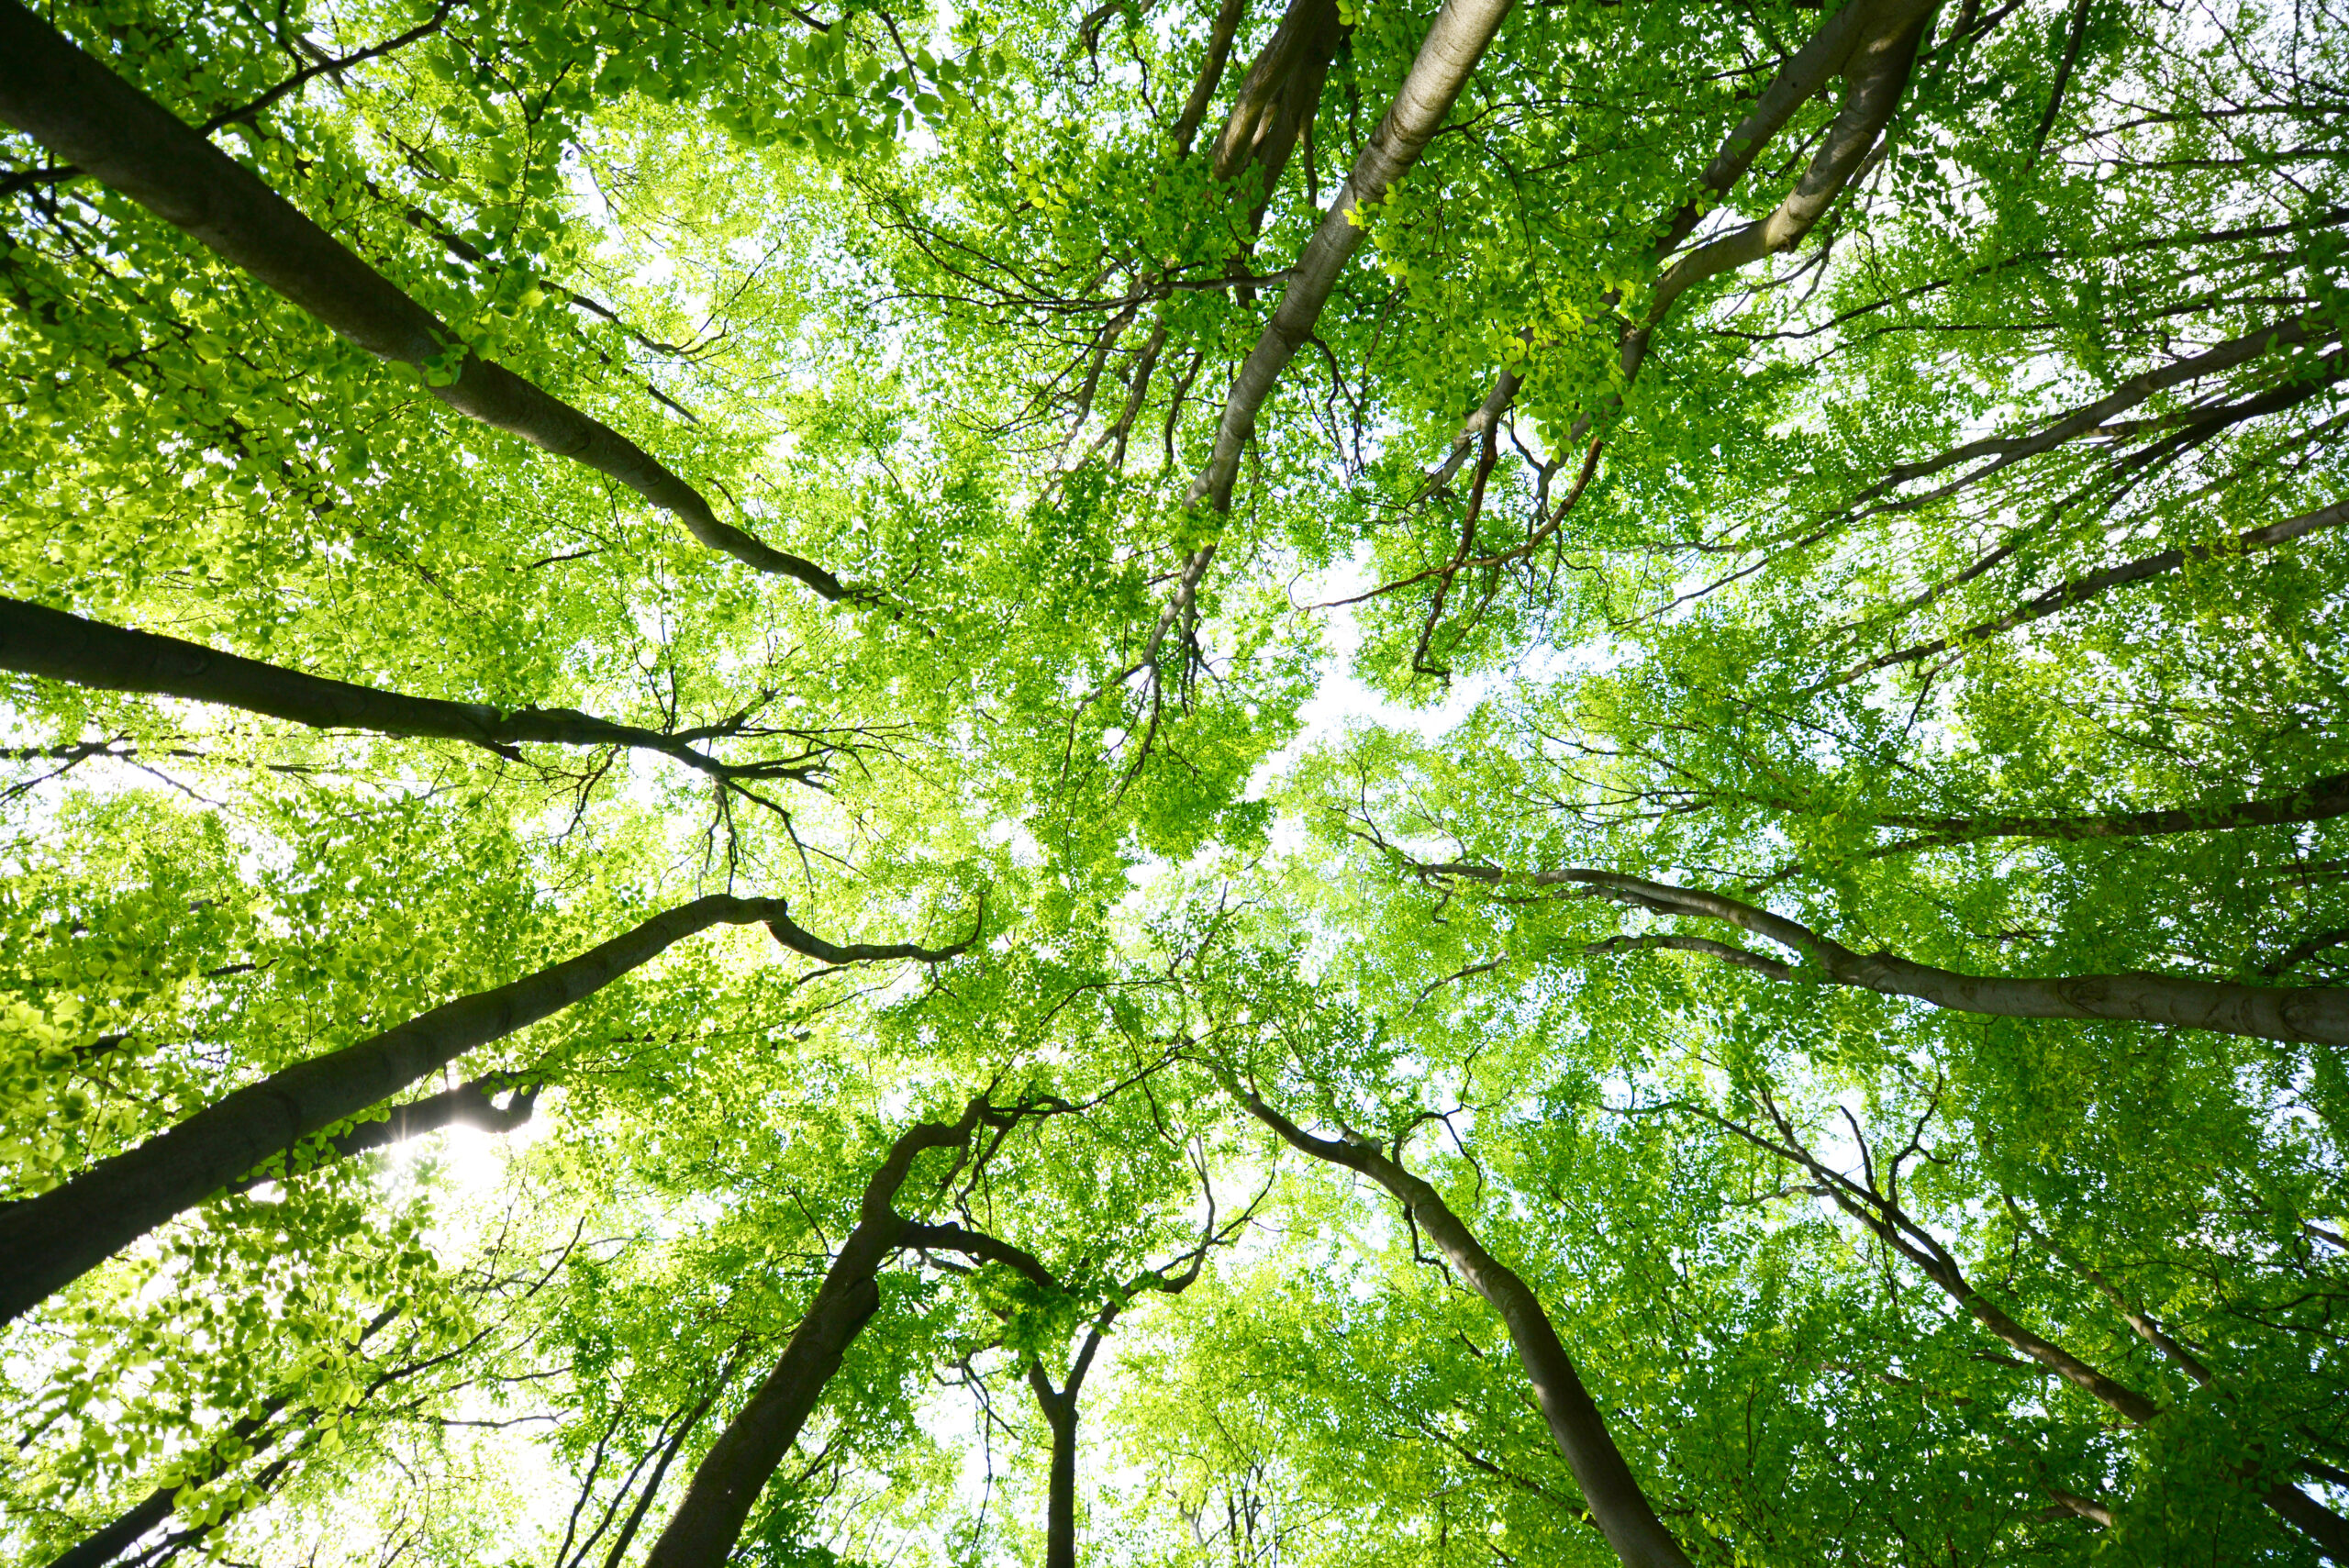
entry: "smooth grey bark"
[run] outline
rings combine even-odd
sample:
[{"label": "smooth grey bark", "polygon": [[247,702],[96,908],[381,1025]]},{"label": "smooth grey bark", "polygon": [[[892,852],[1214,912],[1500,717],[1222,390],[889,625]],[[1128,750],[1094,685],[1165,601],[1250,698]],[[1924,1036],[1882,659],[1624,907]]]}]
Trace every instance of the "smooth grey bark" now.
[{"label": "smooth grey bark", "polygon": [[[1604,897],[1667,914],[1721,920],[1809,957],[1831,983],[1911,997],[1944,1008],[1992,1016],[2152,1022],[2264,1039],[2349,1045],[2349,989],[2245,985],[2143,973],[2036,977],[1968,975],[1911,962],[1887,951],[1861,954],[1798,922],[1723,895],[1602,870],[1576,868],[1513,874],[1490,866],[1453,863],[1419,866],[1423,874],[1540,886],[1581,885]],[[1596,951],[1650,945],[1710,952],[1700,938],[1620,939],[1591,944]],[[1789,982],[1816,977],[1759,955],[1733,950],[1735,962]]]},{"label": "smooth grey bark", "polygon": [[[0,118],[206,245],[372,356],[417,368],[442,364],[460,339],[454,331],[195,129],[152,101],[15,0],[0,0]],[[834,574],[719,520],[699,493],[632,441],[523,378],[467,350],[447,385],[425,384],[431,395],[459,412],[613,479],[679,519],[696,540],[762,571],[795,577],[830,600],[847,595]]]},{"label": "smooth grey bark", "polygon": [[[1394,101],[1358,156],[1347,180],[1293,267],[1275,311],[1226,394],[1209,458],[1188,489],[1186,502],[1228,515],[1240,462],[1264,403],[1289,360],[1308,339],[1340,275],[1367,231],[1360,226],[1362,203],[1379,199],[1410,169],[1439,128],[1513,4],[1513,0],[1445,0]],[[1195,622],[1200,588],[1219,552],[1212,539],[1190,553],[1137,659],[1118,678],[1147,670],[1155,681],[1166,637],[1178,626],[1187,630]],[[1154,709],[1146,734],[1156,735]]]},{"label": "smooth grey bark", "polygon": [[1400,1201],[1457,1273],[1492,1307],[1508,1332],[1556,1447],[1566,1460],[1594,1521],[1626,1568],[1691,1568],[1691,1559],[1660,1518],[1623,1457],[1535,1294],[1518,1274],[1491,1256],[1432,1187],[1355,1134],[1335,1141],[1307,1133],[1234,1079],[1227,1084],[1248,1110],[1298,1151],[1371,1177]]},{"label": "smooth grey bark", "polygon": [[2064,817],[2009,815],[1972,818],[1897,814],[1877,818],[1887,826],[1928,829],[1928,834],[1869,851],[1869,859],[1998,838],[2030,838],[2073,841],[2128,837],[2160,836],[2330,820],[2349,814],[2349,773],[2322,776],[2288,793],[2254,799],[2216,802],[2188,806]]},{"label": "smooth grey bark", "polygon": [[877,1273],[902,1241],[908,1224],[893,1207],[918,1155],[930,1149],[964,1148],[989,1107],[974,1098],[956,1124],[921,1123],[900,1135],[864,1187],[858,1218],[772,1372],[704,1456],[676,1508],[645,1559],[644,1568],[720,1568],[732,1554],[751,1509],[813,1411],[825,1387],[878,1306]]},{"label": "smooth grey bark", "polygon": [[516,708],[413,696],[286,669],[166,636],[120,628],[0,595],[0,668],[94,688],[169,696],[236,707],[317,728],[362,730],[395,737],[458,740],[511,755],[513,746],[527,743],[624,747],[656,751],[718,779],[805,777],[808,764],[729,764],[696,749],[691,742],[717,732],[708,730],[666,734],[566,709]]},{"label": "smooth grey bark", "polygon": [[653,958],[677,941],[719,924],[764,923],[783,944],[829,963],[890,957],[936,962],[962,949],[933,951],[908,944],[833,944],[807,933],[790,920],[785,900],[710,895],[662,913],[594,949],[503,986],[459,998],[349,1047],[296,1064],[230,1094],[137,1147],[100,1162],[53,1190],[0,1209],[0,1324],[13,1319],[151,1229],[305,1140],[383,1102],[466,1052],[553,1015]]},{"label": "smooth grey bark", "polygon": [[1218,513],[1228,513],[1241,454],[1277,377],[1307,338],[1364,235],[1362,205],[1379,199],[1411,169],[1447,115],[1510,8],[1514,0],[1445,0],[1390,107],[1355,161],[1348,178],[1293,267],[1275,312],[1237,374],[1224,402],[1211,456],[1189,490],[1190,504],[1208,503]]},{"label": "smooth grey bark", "polygon": [[[1830,73],[1822,62],[1831,56],[1845,83],[1843,100],[1820,148],[1792,191],[1768,215],[1687,252],[1659,277],[1648,304],[1644,326],[1625,337],[1620,360],[1626,377],[1636,375],[1653,331],[1687,290],[1708,279],[1789,250],[1815,227],[1875,151],[1906,93],[1922,32],[1940,0],[1858,0],[1846,43],[1841,13],[1823,28],[1820,55],[1806,64],[1806,81],[1816,71],[1811,91]],[[1798,98],[1785,103],[1782,114],[1790,114]],[[1782,113],[1775,100],[1770,112]]]},{"label": "smooth grey bark", "polygon": [[1872,0],[1846,0],[1782,66],[1744,118],[1732,129],[1698,180],[1698,192],[1669,218],[1656,248],[1658,261],[1669,256],[1689,237],[1704,216],[1708,199],[1725,196],[1798,109],[1844,70],[1857,42],[1879,8]]}]

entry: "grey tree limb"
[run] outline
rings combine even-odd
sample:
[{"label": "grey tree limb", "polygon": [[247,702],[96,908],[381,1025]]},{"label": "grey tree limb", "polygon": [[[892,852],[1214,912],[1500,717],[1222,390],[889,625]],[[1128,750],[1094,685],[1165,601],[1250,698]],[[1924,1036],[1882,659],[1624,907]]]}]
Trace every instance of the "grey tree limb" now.
[{"label": "grey tree limb", "polygon": [[1676,250],[1700,222],[1711,202],[1728,194],[1798,110],[1842,72],[1875,6],[1867,0],[1846,0],[1781,68],[1738,126],[1731,130],[1698,178],[1697,193],[1667,220],[1656,251],[1659,261]]},{"label": "grey tree limb", "polygon": [[1251,1113],[1301,1152],[1371,1177],[1400,1201],[1457,1273],[1490,1305],[1507,1328],[1554,1442],[1566,1461],[1594,1521],[1626,1568],[1691,1568],[1688,1554],[1663,1523],[1620,1451],[1534,1292],[1523,1279],[1490,1254],[1431,1185],[1354,1134],[1336,1141],[1307,1133],[1236,1079],[1226,1078],[1227,1086]]},{"label": "grey tree limb", "polygon": [[1842,103],[1822,145],[1794,188],[1767,215],[1686,253],[1660,277],[1648,304],[1645,327],[1626,339],[1623,353],[1627,373],[1636,371],[1650,335],[1686,291],[1703,281],[1791,249],[1815,226],[1862,168],[1883,136],[1905,94],[1923,28],[1939,0],[1881,0],[1852,23],[1857,35],[1840,64],[1845,84]]},{"label": "grey tree limb", "polygon": [[763,572],[794,577],[830,600],[850,596],[834,574],[800,557],[775,550],[718,517],[700,493],[629,439],[534,384],[464,349],[454,331],[226,153],[14,0],[0,0],[0,118],[231,261],[370,355],[418,369],[430,394],[457,411],[613,479],[678,518],[696,540]]},{"label": "grey tree limb", "polygon": [[[1966,974],[1913,962],[1888,951],[1862,954],[1797,921],[1721,895],[1587,867],[1514,873],[1491,866],[1456,863],[1415,866],[1421,875],[1544,887],[1581,886],[1592,895],[1664,914],[1723,921],[1802,954],[1818,964],[1817,972],[1789,970],[1788,980],[1815,980],[1913,998],[1940,1007],[1990,1016],[2150,1022],[2262,1039],[2349,1045],[2349,989],[2248,985],[2143,972],[2047,977]],[[1743,965],[1770,973],[1765,961]]]},{"label": "grey tree limb", "polygon": [[718,779],[808,779],[818,766],[817,761],[730,764],[694,746],[695,733],[665,733],[562,708],[515,708],[408,695],[284,668],[162,635],[120,628],[0,595],[0,668],[93,688],[174,697],[230,706],[319,729],[362,730],[395,737],[462,740],[512,757],[519,744],[614,746],[655,751]]},{"label": "grey tree limb", "polygon": [[1377,201],[1410,170],[1443,120],[1513,5],[1513,0],[1445,0],[1391,106],[1360,153],[1344,184],[1297,261],[1274,314],[1227,393],[1209,459],[1190,487],[1189,504],[1208,503],[1217,513],[1228,513],[1240,459],[1279,374],[1307,339],[1345,266],[1366,235],[1364,205]]},{"label": "grey tree limb", "polygon": [[674,943],[719,924],[765,923],[787,945],[832,962],[886,957],[938,962],[963,950],[930,950],[909,944],[837,946],[809,935],[790,920],[784,899],[709,895],[662,912],[584,953],[504,985],[452,1000],[353,1045],[293,1065],[228,1095],[135,1148],[104,1160],[48,1192],[0,1209],[0,1324],[13,1319],[145,1234],[276,1156],[396,1095],[465,1053],[553,1015],[647,962]]}]

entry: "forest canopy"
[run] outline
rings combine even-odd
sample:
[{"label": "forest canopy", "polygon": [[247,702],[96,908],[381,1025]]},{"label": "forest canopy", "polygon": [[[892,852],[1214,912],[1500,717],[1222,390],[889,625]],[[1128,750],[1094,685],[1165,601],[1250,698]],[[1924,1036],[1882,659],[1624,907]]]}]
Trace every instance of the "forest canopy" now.
[{"label": "forest canopy", "polygon": [[1581,1568],[2349,1563],[2349,8],[2319,0],[0,0],[0,1557],[33,1567]]}]

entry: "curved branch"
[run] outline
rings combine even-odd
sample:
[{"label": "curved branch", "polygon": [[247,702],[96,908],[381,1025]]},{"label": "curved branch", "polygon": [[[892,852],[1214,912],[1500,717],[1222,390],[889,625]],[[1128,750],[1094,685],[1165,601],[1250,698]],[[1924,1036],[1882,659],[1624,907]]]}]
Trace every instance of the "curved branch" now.
[{"label": "curved branch", "polygon": [[351,729],[404,738],[457,740],[513,758],[515,747],[525,743],[622,747],[655,751],[719,780],[788,778],[806,783],[816,771],[815,760],[730,764],[693,747],[685,737],[618,723],[570,709],[514,708],[407,695],[272,665],[162,635],[119,628],[0,595],[0,668],[91,688],[174,697],[229,706],[319,729]]},{"label": "curved branch", "polygon": [[830,600],[850,596],[834,574],[719,520],[700,493],[627,438],[536,385],[465,348],[458,334],[212,143],[13,0],[0,0],[0,117],[239,267],[370,355],[417,368],[429,394],[469,417],[515,435],[617,481],[678,518],[697,541],[762,571],[794,577]]},{"label": "curved branch", "polygon": [[1568,1464],[1594,1521],[1626,1568],[1689,1568],[1690,1558],[1658,1517],[1583,1384],[1535,1293],[1518,1274],[1489,1254],[1432,1186],[1354,1134],[1336,1141],[1307,1133],[1232,1077],[1225,1075],[1225,1086],[1254,1116],[1298,1151],[1371,1177],[1393,1195],[1460,1275],[1487,1301],[1507,1328],[1554,1442]]},{"label": "curved branch", "polygon": [[719,924],[746,924],[783,917],[785,901],[712,895],[667,910],[584,953],[499,987],[449,1002],[353,1045],[295,1064],[221,1098],[148,1141],[96,1163],[54,1189],[0,1209],[0,1324],[11,1320],[138,1239],[273,1158],[387,1099],[465,1053],[550,1017],[651,960],[675,942]]},{"label": "curved branch", "polygon": [[[1454,863],[1414,866],[1419,875],[1543,886],[1580,885],[1598,896],[1665,914],[1721,920],[1808,956],[1831,984],[1914,998],[1947,1009],[1991,1016],[2151,1022],[2263,1039],[2349,1045],[2349,989],[2245,985],[2145,973],[2039,977],[1965,974],[1909,961],[1888,951],[1861,954],[1792,919],[1718,894],[1597,869],[1575,868],[1517,874],[1488,866]],[[1793,972],[1789,979],[1812,980],[1808,972]]]},{"label": "curved branch", "polygon": [[1858,172],[1883,135],[1905,93],[1922,29],[1938,0],[1888,0],[1865,18],[1865,33],[1854,41],[1842,66],[1846,82],[1844,100],[1821,148],[1797,185],[1769,215],[1696,249],[1673,265],[1658,282],[1647,311],[1647,327],[1626,342],[1626,359],[1635,365],[1648,331],[1663,320],[1682,294],[1698,283],[1791,248],[1814,227]]},{"label": "curved branch", "polygon": [[1700,222],[1708,207],[1707,199],[1725,196],[1798,110],[1845,68],[1864,28],[1870,20],[1871,0],[1846,0],[1794,56],[1788,58],[1742,121],[1731,132],[1698,180],[1698,192],[1668,219],[1655,253],[1659,261],[1677,250]]}]

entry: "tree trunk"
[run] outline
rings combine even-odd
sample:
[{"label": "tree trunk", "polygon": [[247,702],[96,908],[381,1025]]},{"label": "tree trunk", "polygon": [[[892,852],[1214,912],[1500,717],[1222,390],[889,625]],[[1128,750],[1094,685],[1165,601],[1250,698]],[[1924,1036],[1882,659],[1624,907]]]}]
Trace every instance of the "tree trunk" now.
[{"label": "tree trunk", "polygon": [[1299,1151],[1371,1176],[1398,1199],[1458,1273],[1489,1303],[1507,1328],[1556,1446],[1566,1460],[1594,1521],[1626,1568],[1691,1568],[1689,1557],[1657,1516],[1583,1384],[1538,1298],[1521,1278],[1489,1254],[1431,1185],[1365,1142],[1329,1140],[1307,1134],[1236,1082],[1231,1086],[1249,1110]]},{"label": "tree trunk", "polygon": [[53,1190],[0,1209],[0,1324],[14,1318],[106,1259],[278,1153],[391,1097],[462,1054],[552,1015],[644,963],[674,943],[716,925],[782,920],[784,901],[713,895],[668,910],[583,954],[503,986],[456,999],[354,1045],[289,1067],[231,1094],[143,1144],[99,1162]]},{"label": "tree trunk", "polygon": [[1241,453],[1254,430],[1257,417],[1282,370],[1310,333],[1344,266],[1364,239],[1362,204],[1381,199],[1410,169],[1445,117],[1511,6],[1513,0],[1445,0],[1393,103],[1359,156],[1347,181],[1294,266],[1279,304],[1227,395],[1211,456],[1190,489],[1190,503],[1207,502],[1218,513],[1228,513]]},{"label": "tree trunk", "polygon": [[833,574],[801,558],[774,550],[716,517],[701,495],[633,442],[533,384],[462,349],[457,334],[228,155],[14,0],[0,0],[0,117],[239,267],[370,355],[423,371],[428,391],[457,411],[614,479],[679,518],[696,540],[763,571],[795,577],[831,600],[845,595]]},{"label": "tree trunk", "polygon": [[0,597],[0,668],[94,688],[170,696],[231,706],[320,729],[351,729],[405,738],[458,740],[504,752],[521,743],[626,747],[655,751],[717,777],[776,775],[776,769],[753,763],[735,768],[696,750],[682,738],[564,709],[516,708],[413,696],[285,669],[165,636],[122,628],[11,598]]},{"label": "tree trunk", "polygon": [[[1534,885],[1583,884],[1605,897],[1668,914],[1722,920],[1814,958],[1831,983],[1914,998],[1943,1008],[1992,1016],[2152,1022],[2256,1038],[2327,1044],[2349,1044],[2349,989],[2322,987],[2266,987],[2139,973],[2050,977],[1975,976],[1918,963],[1887,952],[1862,955],[1801,924],[1723,895],[1596,869],[1576,868],[1537,873],[1521,879]],[[1419,867],[1425,873],[1464,876],[1496,883],[1512,879],[1494,867],[1452,864]],[[1786,980],[1806,978],[1799,971],[1778,972],[1758,955],[1740,953],[1739,961]]]},{"label": "tree trunk", "polygon": [[2043,978],[1966,975],[1882,953],[1865,955],[1822,946],[1823,966],[1835,983],[1916,998],[1936,1006],[1992,1016],[2143,1021],[2264,1039],[2349,1045],[2349,989],[2320,987],[2264,987],[2140,973]]},{"label": "tree trunk", "polygon": [[730,1558],[754,1502],[796,1440],[851,1345],[878,1307],[878,1271],[900,1243],[907,1224],[892,1207],[917,1155],[927,1150],[965,1147],[986,1106],[975,1099],[955,1125],[922,1123],[899,1137],[864,1189],[858,1222],[843,1243],[773,1371],[702,1459],[684,1496],[645,1560],[644,1568],[719,1568]]},{"label": "tree trunk", "polygon": [[1252,233],[1258,228],[1288,161],[1318,107],[1328,70],[1345,34],[1335,0],[1291,0],[1279,26],[1244,79],[1213,150],[1212,172],[1219,182],[1252,174],[1256,181],[1250,224]]},{"label": "tree trunk", "polygon": [[2261,1494],[2262,1499],[2281,1518],[2306,1534],[2325,1558],[2335,1562],[2349,1563],[2349,1521],[2292,1484],[2278,1482]]},{"label": "tree trunk", "polygon": [[[2125,837],[2155,836],[2307,823],[2349,816],[2349,773],[2320,777],[2295,790],[2258,799],[2221,802],[2190,806],[2068,817],[2001,816],[1972,818],[1898,814],[1876,818],[1890,827],[1932,829],[1927,835],[1868,851],[1868,859],[1997,838],[2031,838],[2074,841]],[[2349,504],[2339,509],[2349,518]]]},{"label": "tree trunk", "polygon": [[1078,1415],[1074,1387],[1052,1396],[1039,1368],[1033,1373],[1039,1403],[1051,1431],[1052,1442],[1047,1504],[1045,1568],[1075,1568],[1076,1550],[1075,1503],[1076,1448]]},{"label": "tree trunk", "polygon": [[1667,220],[1656,251],[1659,260],[1670,255],[1689,237],[1704,216],[1742,176],[1796,112],[1843,70],[1863,31],[1874,20],[1872,0],[1847,0],[1776,72],[1744,119],[1731,131],[1698,179],[1699,195],[1691,198]]}]

